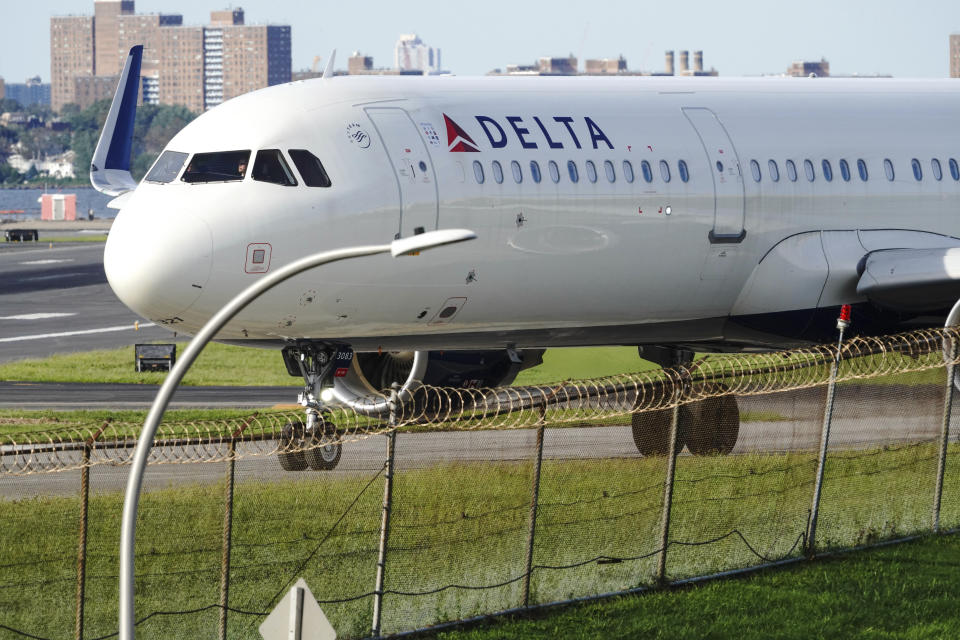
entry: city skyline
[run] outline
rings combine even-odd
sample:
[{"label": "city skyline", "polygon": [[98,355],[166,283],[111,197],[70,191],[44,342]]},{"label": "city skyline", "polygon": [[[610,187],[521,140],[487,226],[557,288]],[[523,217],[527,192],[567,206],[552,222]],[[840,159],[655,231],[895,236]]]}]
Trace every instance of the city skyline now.
[{"label": "city skyline", "polygon": [[[323,65],[333,48],[338,49],[336,68],[345,70],[347,57],[356,50],[373,57],[376,67],[393,66],[393,48],[401,33],[417,33],[429,46],[444,50],[443,66],[458,75],[479,75],[510,64],[527,64],[542,56],[574,55],[580,60],[624,56],[633,70],[662,71],[664,50],[704,50],[707,67],[717,68],[723,76],[780,74],[794,61],[828,59],[835,74],[887,74],[899,77],[949,77],[949,34],[960,33],[960,4],[941,0],[924,3],[923,10],[890,1],[840,3],[816,0],[797,5],[749,1],[732,8],[701,0],[678,4],[613,1],[598,12],[584,14],[576,4],[561,12],[555,2],[519,4],[496,0],[470,5],[423,0],[414,13],[394,4],[376,1],[367,4],[362,13],[342,4],[318,5],[279,0],[226,3],[213,0],[136,0],[137,13],[181,13],[185,24],[203,25],[211,11],[242,6],[249,24],[290,24],[292,28],[292,70],[308,69],[318,55]],[[18,4],[4,19],[4,37],[0,39],[0,76],[10,83],[38,75],[50,82],[49,18],[54,15],[92,15],[93,0],[51,0],[33,5]]]}]

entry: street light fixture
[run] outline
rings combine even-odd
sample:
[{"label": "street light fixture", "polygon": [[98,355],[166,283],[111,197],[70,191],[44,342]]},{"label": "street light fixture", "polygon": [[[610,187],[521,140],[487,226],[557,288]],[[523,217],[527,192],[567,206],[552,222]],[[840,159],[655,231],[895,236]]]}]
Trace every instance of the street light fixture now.
[{"label": "street light fixture", "polygon": [[135,634],[134,601],[134,552],[136,517],[145,467],[157,428],[173,394],[183,377],[204,347],[223,326],[258,297],[276,285],[306,270],[326,264],[351,258],[385,253],[389,253],[394,257],[417,254],[421,251],[476,238],[475,232],[464,229],[449,229],[433,231],[396,240],[389,244],[362,246],[319,253],[300,259],[253,283],[232,299],[206,323],[191,341],[160,388],[147,416],[136,446],[126,488],[122,517],[120,550],[119,603],[119,640],[133,640]]}]

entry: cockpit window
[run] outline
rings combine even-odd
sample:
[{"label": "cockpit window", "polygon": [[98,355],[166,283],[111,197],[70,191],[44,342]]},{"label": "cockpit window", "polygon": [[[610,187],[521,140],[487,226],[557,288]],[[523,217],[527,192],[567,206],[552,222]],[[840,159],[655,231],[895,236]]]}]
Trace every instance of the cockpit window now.
[{"label": "cockpit window", "polygon": [[174,151],[164,151],[147,174],[145,180],[149,182],[162,183],[169,183],[173,181],[179,173],[186,161],[188,154]]},{"label": "cockpit window", "polygon": [[184,173],[181,180],[190,183],[202,183],[232,181],[238,181],[244,179],[250,154],[249,150],[210,153],[200,153],[193,156]]},{"label": "cockpit window", "polygon": [[274,149],[270,150],[258,150],[253,168],[252,176],[253,180],[272,183],[287,186],[295,186],[297,182],[290,170],[279,149]]},{"label": "cockpit window", "polygon": [[306,185],[310,187],[331,187],[331,182],[322,164],[318,158],[308,150],[298,149],[290,149],[288,151],[291,157]]}]

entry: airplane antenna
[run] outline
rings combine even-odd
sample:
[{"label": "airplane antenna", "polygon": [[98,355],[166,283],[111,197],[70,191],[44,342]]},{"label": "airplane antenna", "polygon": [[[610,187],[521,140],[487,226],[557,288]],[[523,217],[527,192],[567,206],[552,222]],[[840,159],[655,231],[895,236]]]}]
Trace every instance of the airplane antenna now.
[{"label": "airplane antenna", "polygon": [[335,59],[336,53],[336,49],[333,49],[329,57],[326,65],[323,72],[322,78],[327,79],[333,76],[333,70]]}]

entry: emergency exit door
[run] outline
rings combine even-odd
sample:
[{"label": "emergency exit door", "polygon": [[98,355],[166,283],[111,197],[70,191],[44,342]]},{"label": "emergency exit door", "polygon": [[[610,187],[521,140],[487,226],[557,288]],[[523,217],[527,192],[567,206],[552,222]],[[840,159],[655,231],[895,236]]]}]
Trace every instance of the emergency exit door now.
[{"label": "emergency exit door", "polygon": [[400,212],[398,237],[407,237],[415,234],[418,228],[428,231],[436,229],[438,225],[438,194],[433,166],[425,143],[419,130],[406,112],[399,108],[367,108],[366,112],[373,122],[393,169],[400,195]]},{"label": "emergency exit door", "polygon": [[709,235],[710,243],[740,243],[746,235],[744,228],[744,185],[740,161],[732,141],[715,113],[708,108],[683,108],[683,112],[699,136],[708,161],[714,188],[714,225]]}]

